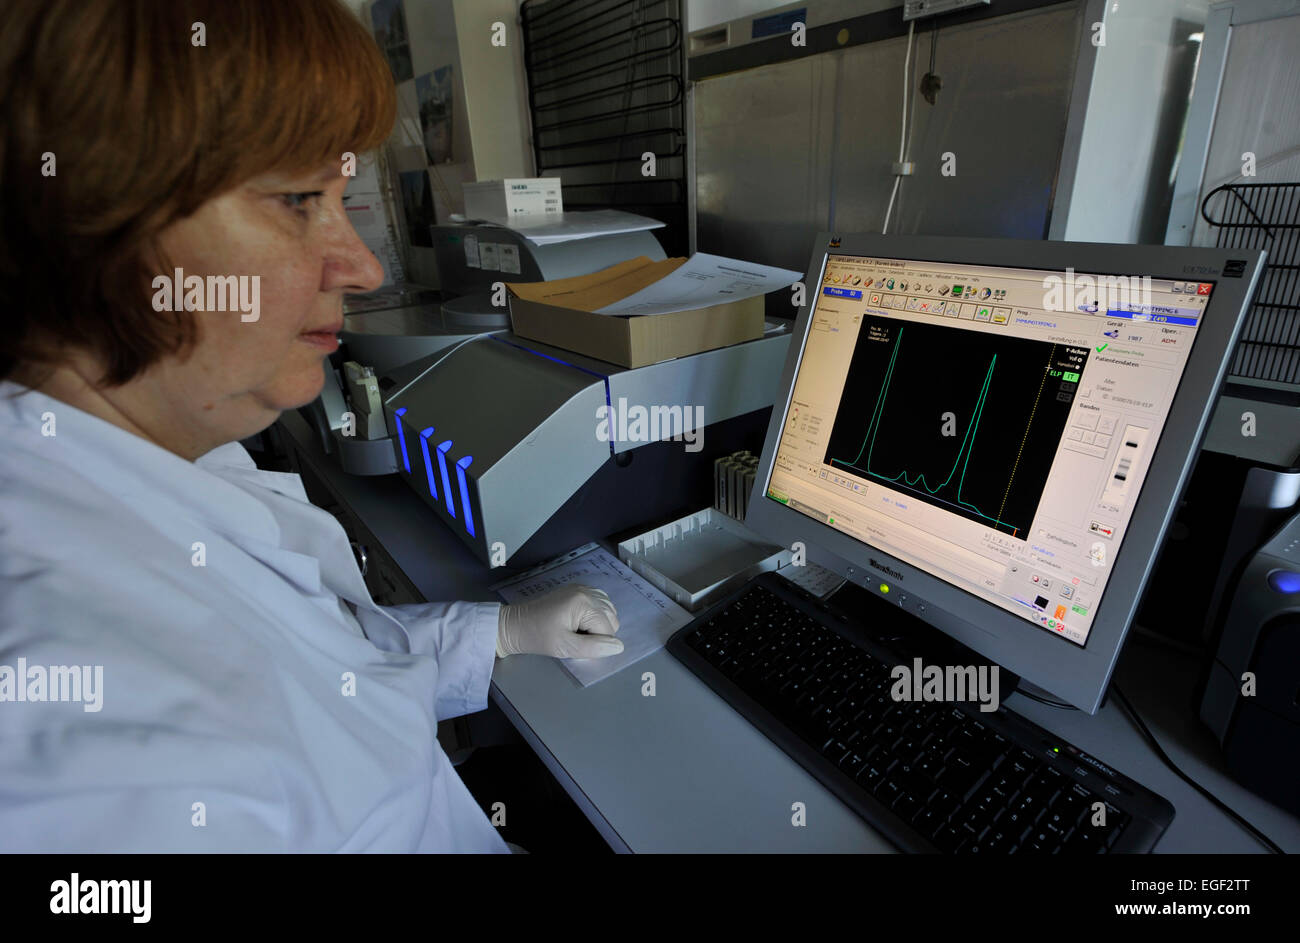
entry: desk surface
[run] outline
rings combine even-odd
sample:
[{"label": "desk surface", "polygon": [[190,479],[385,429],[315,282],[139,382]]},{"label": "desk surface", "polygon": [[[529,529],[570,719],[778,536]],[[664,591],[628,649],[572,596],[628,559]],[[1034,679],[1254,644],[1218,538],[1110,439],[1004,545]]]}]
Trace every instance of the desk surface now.
[{"label": "desk surface", "polygon": [[[538,656],[514,656],[496,663],[491,696],[615,851],[651,852],[893,852],[892,846],[662,649],[611,678],[583,690],[552,659]],[[287,413],[280,423],[301,458],[366,526],[427,600],[495,600],[487,588],[502,576],[479,563],[428,507],[397,477],[365,478],[346,475],[326,457],[297,413]],[[1290,852],[1300,852],[1300,820],[1242,788],[1224,773],[1214,741],[1191,707],[1197,661],[1131,635],[1115,677],[1169,756],[1183,771]],[[1113,699],[1095,716],[1055,709],[1013,693],[1007,706],[1164,796],[1176,807],[1175,819],[1155,849],[1159,852],[1246,853],[1264,850],[1258,842],[1162,764]],[[656,697],[642,696],[642,673],[655,673]],[[803,802],[807,826],[793,827],[791,806]]]}]

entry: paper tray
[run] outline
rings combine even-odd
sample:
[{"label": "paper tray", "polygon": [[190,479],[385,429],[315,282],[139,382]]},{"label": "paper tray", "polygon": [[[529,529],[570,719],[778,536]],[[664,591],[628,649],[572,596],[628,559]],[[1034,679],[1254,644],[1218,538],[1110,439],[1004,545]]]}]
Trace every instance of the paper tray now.
[{"label": "paper tray", "polygon": [[697,611],[712,603],[735,587],[762,572],[775,570],[791,563],[791,551],[762,541],[742,524],[710,507],[620,543],[617,548],[619,559],[687,610]]}]

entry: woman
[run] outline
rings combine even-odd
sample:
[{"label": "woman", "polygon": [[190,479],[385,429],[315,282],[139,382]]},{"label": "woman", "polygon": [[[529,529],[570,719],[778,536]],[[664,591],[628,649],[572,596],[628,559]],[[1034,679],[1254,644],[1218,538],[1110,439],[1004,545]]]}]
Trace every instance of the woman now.
[{"label": "woman", "polygon": [[0,433],[0,849],[29,851],[506,850],[436,743],[436,720],[484,708],[494,657],[517,653],[592,656],[621,651],[614,608],[602,593],[577,587],[522,606],[454,602],[384,608],[370,600],[338,522],[308,503],[298,476],[259,471],[238,442],[318,395],[342,319],[341,296],[378,287],[381,268],[352,230],[342,207],[348,157],[380,146],[393,124],[395,95],[387,66],[357,19],[332,0],[12,0],[0,10],[0,199],[4,208],[0,244]]}]

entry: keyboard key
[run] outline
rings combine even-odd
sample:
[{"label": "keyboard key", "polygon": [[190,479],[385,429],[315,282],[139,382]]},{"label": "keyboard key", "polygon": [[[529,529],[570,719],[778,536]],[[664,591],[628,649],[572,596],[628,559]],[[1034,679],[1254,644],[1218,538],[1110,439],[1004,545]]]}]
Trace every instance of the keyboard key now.
[{"label": "keyboard key", "polygon": [[949,854],[954,854],[959,852],[969,840],[970,835],[964,828],[946,825],[938,830],[933,840],[936,846],[942,851]]},{"label": "keyboard key", "polygon": [[875,790],[885,778],[885,771],[868,761],[862,768],[857,777],[858,784],[867,792],[874,794]]},{"label": "keyboard key", "polygon": [[906,735],[905,735],[890,743],[890,749],[902,760],[908,762],[914,762],[921,756],[922,752],[918,743]]},{"label": "keyboard key", "polygon": [[913,828],[924,838],[931,839],[940,828],[947,826],[947,818],[931,807],[927,808],[923,808],[914,815],[911,821]]},{"label": "keyboard key", "polygon": [[992,823],[992,814],[989,810],[978,809],[964,809],[952,820],[957,824],[962,825],[970,830],[973,837],[979,834],[986,828],[990,827]]},{"label": "keyboard key", "polygon": [[1062,790],[1061,794],[1049,807],[1072,825],[1076,823],[1091,803],[1091,795],[1075,782],[1068,790]]},{"label": "keyboard key", "polygon": [[951,818],[961,806],[961,801],[955,796],[941,787],[929,798],[929,806],[944,820]]},{"label": "keyboard key", "polygon": [[914,764],[918,771],[932,780],[937,780],[945,767],[941,755],[937,755],[933,750],[927,748],[921,752]]},{"label": "keyboard key", "polygon": [[1009,804],[1019,791],[1015,783],[1010,778],[1000,774],[991,777],[988,786],[990,792],[1004,805]]},{"label": "keyboard key", "polygon": [[1064,850],[1070,854],[1097,854],[1105,850],[1105,843],[1102,836],[1095,829],[1084,822],[1077,827],[1067,838],[1064,844]]},{"label": "keyboard key", "polygon": [[898,725],[887,716],[875,729],[872,733],[877,738],[883,742],[892,743],[900,736],[900,731]]},{"label": "keyboard key", "polygon": [[[1129,816],[1107,801],[1105,810],[1106,816],[1104,825],[1094,827],[1101,833],[1104,843],[1108,848],[1114,844],[1123,828],[1128,823]],[[1085,818],[1084,824],[1090,824],[1090,819]]]},{"label": "keyboard key", "polygon": [[938,781],[939,785],[963,799],[968,798],[983,782],[989,775],[988,771],[979,768],[973,764],[970,758],[956,752],[948,758],[947,766]]},{"label": "keyboard key", "polygon": [[921,807],[921,802],[915,797],[907,793],[903,793],[894,803],[892,807],[893,811],[901,818],[905,821],[909,821]]},{"label": "keyboard key", "polygon": [[892,805],[893,802],[905,794],[897,780],[891,777],[886,777],[877,787],[875,794],[885,805]]},{"label": "keyboard key", "polygon": [[891,772],[891,778],[898,782],[904,792],[913,796],[923,803],[927,801],[938,790],[934,782],[920,773],[916,767],[906,764],[901,764]]},{"label": "keyboard key", "polygon": [[1021,836],[1028,833],[1029,829],[1035,824],[1036,814],[1018,806],[1007,810],[1001,815],[997,817],[995,824],[1014,836],[1018,841]]},{"label": "keyboard key", "polygon": [[983,840],[983,849],[990,854],[1006,854],[1013,846],[1013,842],[1007,833],[997,828],[991,828]]},{"label": "keyboard key", "polygon": [[850,750],[848,754],[840,761],[840,767],[845,773],[851,777],[856,777],[862,770],[866,762],[865,758],[858,752]]},{"label": "keyboard key", "polygon": [[1034,770],[1043,765],[1037,756],[1022,748],[1013,752],[1012,760],[1028,770]]},{"label": "keyboard key", "polygon": [[1042,821],[1043,827],[1052,829],[1063,837],[1077,822],[1077,811],[1072,819],[1069,807],[1058,802],[1048,809]]}]

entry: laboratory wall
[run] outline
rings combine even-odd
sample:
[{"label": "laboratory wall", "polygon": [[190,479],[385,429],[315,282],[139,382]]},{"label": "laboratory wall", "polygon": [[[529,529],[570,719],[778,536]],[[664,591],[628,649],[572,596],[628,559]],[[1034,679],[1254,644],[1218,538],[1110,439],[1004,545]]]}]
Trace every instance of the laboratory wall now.
[{"label": "laboratory wall", "polygon": [[792,5],[779,0],[723,0],[687,0],[685,7],[686,26],[689,31],[706,28],[734,19]]},{"label": "laboratory wall", "polygon": [[[902,36],[704,79],[692,85],[698,250],[729,254],[802,270],[817,230],[881,231],[894,182],[890,168],[899,153],[906,37]],[[912,122],[908,153],[916,171],[901,184],[889,231],[1045,238],[1066,120],[1079,27],[1076,4],[1065,4],[940,29],[936,39],[927,26],[916,36],[909,93],[928,70],[933,43],[935,70],[943,83],[933,102],[910,100]]]},{"label": "laboratory wall", "polygon": [[[1023,1],[979,14],[917,20],[910,64],[906,28],[896,7],[829,25],[837,40],[804,55],[777,57],[787,40],[775,37],[753,42],[748,22],[710,31],[707,45],[693,29],[690,54],[696,248],[794,268],[804,267],[816,231],[881,232],[888,218],[888,232],[959,236],[1160,243],[1168,217],[1208,0],[1074,0],[1059,3]],[[902,177],[890,208],[901,145],[912,172]],[[809,20],[818,12],[841,7],[809,1]],[[906,92],[907,132],[902,133]]]},{"label": "laboratory wall", "polygon": [[[521,41],[517,23],[519,0],[369,0],[351,5],[380,42],[393,70],[398,93],[397,123],[389,143],[387,177],[395,229],[405,251],[407,279],[436,288],[440,286],[431,243],[423,245],[428,222],[442,223],[464,210],[462,184],[478,180],[532,176],[532,169]],[[400,217],[412,213],[411,204],[420,205],[418,227]]]}]

